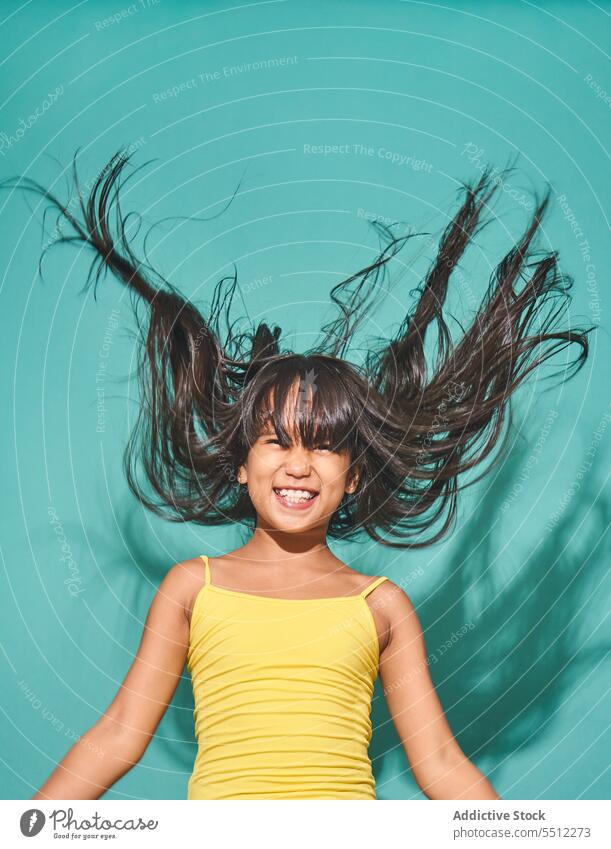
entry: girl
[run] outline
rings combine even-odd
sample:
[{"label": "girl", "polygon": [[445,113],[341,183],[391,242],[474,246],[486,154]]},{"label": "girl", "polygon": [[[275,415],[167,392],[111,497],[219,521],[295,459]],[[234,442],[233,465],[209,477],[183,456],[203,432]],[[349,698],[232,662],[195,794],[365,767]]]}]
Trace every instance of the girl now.
[{"label": "girl", "polygon": [[[446,228],[416,304],[393,339],[368,354],[364,367],[351,364],[342,356],[380,274],[410,236],[397,237],[379,222],[374,225],[389,241],[374,262],[331,290],[339,316],[324,328],[321,343],[304,355],[280,350],[280,328],[261,323],[249,333],[235,335],[229,325],[224,342],[218,321],[224,308],[227,319],[238,277],[221,300],[224,278],[216,286],[208,319],[131,251],[119,205],[120,179],[129,155],[117,152],[97,179],[86,202],[78,189],[82,221],[39,184],[29,179],[18,184],[51,200],[76,233],[55,241],[81,241],[95,250],[96,280],[108,268],[149,307],[138,371],[143,403],[124,458],[129,487],[148,508],[172,520],[205,524],[246,523],[253,533],[245,545],[217,558],[204,553],[170,567],[150,607],[137,655],[115,698],[84,738],[90,746],[74,745],[32,799],[97,799],[142,757],[187,665],[192,678],[198,751],[188,787],[188,799],[376,799],[375,784],[367,751],[371,735],[370,707],[375,679],[379,673],[392,719],[419,787],[429,799],[498,799],[496,790],[460,748],[445,717],[430,676],[420,621],[406,592],[386,576],[365,577],[332,555],[327,539],[349,539],[362,530],[382,545],[400,548],[428,546],[448,533],[455,517],[460,473],[480,465],[496,446],[509,414],[509,397],[533,369],[570,344],[578,345],[573,375],[586,361],[590,328],[558,330],[557,320],[568,301],[572,279],[558,273],[555,251],[531,262],[531,245],[549,201],[549,193],[538,203],[525,233],[498,265],[479,310],[459,341],[453,342],[442,312],[451,273],[464,252],[499,181],[486,169],[474,186],[465,185],[462,204]],[[426,331],[437,325],[437,355],[430,370],[424,356]],[[145,492],[136,479],[136,460],[141,460],[153,494]],[[111,235],[110,212],[116,202],[118,237]],[[441,526],[425,540],[422,533],[440,519]]]}]

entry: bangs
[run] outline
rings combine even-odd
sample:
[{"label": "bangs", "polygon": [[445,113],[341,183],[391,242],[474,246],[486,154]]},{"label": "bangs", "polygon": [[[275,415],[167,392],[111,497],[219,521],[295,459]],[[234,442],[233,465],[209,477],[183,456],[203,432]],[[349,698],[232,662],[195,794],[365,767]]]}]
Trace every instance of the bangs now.
[{"label": "bangs", "polygon": [[274,432],[283,448],[299,441],[306,448],[312,449],[322,444],[328,444],[334,452],[354,452],[357,442],[357,423],[362,412],[356,399],[348,390],[332,360],[323,356],[295,357],[288,356],[267,364],[256,383],[251,401],[245,413],[244,422],[248,442],[251,446],[261,434],[267,431]]}]

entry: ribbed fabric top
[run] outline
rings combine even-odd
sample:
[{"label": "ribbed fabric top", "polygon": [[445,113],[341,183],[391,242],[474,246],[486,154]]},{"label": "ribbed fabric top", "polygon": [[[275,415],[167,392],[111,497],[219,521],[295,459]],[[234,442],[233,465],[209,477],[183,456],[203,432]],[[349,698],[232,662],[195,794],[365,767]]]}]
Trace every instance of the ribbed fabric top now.
[{"label": "ribbed fabric top", "polygon": [[375,784],[368,752],[372,731],[370,712],[375,679],[378,675],[379,645],[375,623],[365,597],[387,577],[379,576],[357,595],[316,599],[283,599],[240,592],[215,586],[211,581],[208,558],[204,554],[205,580],[193,604],[187,665],[192,678],[195,708],[194,715],[198,752],[188,786],[188,799],[376,799]]}]

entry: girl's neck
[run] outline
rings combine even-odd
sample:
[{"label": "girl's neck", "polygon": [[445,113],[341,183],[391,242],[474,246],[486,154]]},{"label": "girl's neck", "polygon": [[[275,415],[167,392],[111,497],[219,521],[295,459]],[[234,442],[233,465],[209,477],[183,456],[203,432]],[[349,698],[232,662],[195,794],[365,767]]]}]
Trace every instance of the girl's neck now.
[{"label": "girl's neck", "polygon": [[298,534],[289,534],[278,532],[271,533],[257,528],[252,536],[245,545],[232,551],[229,557],[246,562],[264,564],[269,567],[276,565],[282,565],[284,572],[287,568],[299,570],[305,564],[311,565],[313,559],[320,563],[336,563],[337,559],[330,550],[324,539],[322,541],[318,535]]}]

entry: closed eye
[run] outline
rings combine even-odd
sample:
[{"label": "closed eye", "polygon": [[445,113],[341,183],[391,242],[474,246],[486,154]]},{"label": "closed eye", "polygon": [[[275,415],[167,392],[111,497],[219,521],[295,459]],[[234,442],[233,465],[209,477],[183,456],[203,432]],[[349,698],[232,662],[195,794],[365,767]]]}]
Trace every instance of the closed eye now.
[{"label": "closed eye", "polygon": [[[315,446],[315,450],[333,451],[333,446],[330,444],[319,445]],[[269,438],[271,439],[266,439],[264,444],[280,444],[279,438]]]}]

